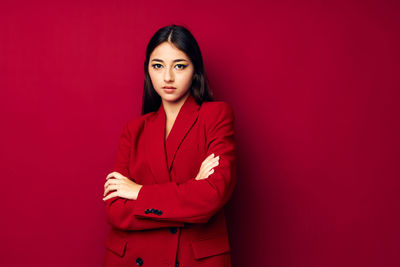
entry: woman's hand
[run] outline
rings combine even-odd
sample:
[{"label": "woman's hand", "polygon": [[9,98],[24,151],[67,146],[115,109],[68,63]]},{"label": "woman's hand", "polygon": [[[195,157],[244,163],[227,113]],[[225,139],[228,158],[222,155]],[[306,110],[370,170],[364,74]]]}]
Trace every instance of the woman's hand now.
[{"label": "woman's hand", "polygon": [[198,180],[205,179],[214,172],[214,167],[219,165],[219,156],[218,156],[214,158],[214,153],[213,153],[207,157],[202,163],[198,174],[197,175],[195,179]]},{"label": "woman's hand", "polygon": [[[104,196],[107,196],[103,198],[104,201],[111,198],[116,197],[120,197],[128,199],[136,200],[139,192],[142,186],[134,182],[128,178],[117,172],[113,172],[109,174],[108,174],[106,178],[107,180],[104,186],[105,191],[104,192]],[[107,194],[111,191],[115,191],[108,195]]]}]

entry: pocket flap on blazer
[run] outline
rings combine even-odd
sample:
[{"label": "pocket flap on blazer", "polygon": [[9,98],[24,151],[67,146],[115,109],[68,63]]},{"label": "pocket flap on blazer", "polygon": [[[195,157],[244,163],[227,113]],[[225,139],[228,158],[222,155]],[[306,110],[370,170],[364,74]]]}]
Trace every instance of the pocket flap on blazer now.
[{"label": "pocket flap on blazer", "polygon": [[195,240],[191,241],[191,244],[194,255],[196,259],[204,258],[207,257],[224,253],[230,251],[230,246],[229,242],[228,237],[227,235],[219,235],[208,239],[200,240]]},{"label": "pocket flap on blazer", "polygon": [[124,238],[115,234],[116,233],[110,232],[107,236],[104,242],[105,247],[112,251],[118,255],[122,257],[124,255],[127,242],[128,241]]}]

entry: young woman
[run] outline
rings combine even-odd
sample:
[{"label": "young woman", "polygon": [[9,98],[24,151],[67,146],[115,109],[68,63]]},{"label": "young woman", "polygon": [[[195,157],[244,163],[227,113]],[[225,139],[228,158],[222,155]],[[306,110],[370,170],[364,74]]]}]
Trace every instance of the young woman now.
[{"label": "young woman", "polygon": [[236,165],[234,131],[234,115],[231,107],[224,101],[213,101],[211,93],[207,84],[200,49],[192,34],[182,26],[172,25],[161,28],[153,35],[147,47],[144,69],[145,75],[142,115],[127,122],[123,128],[113,172],[107,175],[105,185],[104,198],[108,222],[112,227],[105,240],[106,252],[103,266],[179,266],[184,267],[209,266],[222,267],[231,266],[230,245],[223,207],[230,198],[236,183]]}]

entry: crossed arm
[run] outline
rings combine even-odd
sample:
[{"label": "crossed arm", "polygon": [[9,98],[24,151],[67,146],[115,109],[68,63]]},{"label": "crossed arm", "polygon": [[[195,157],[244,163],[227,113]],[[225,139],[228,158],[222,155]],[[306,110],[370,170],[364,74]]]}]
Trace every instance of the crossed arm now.
[{"label": "crossed arm", "polygon": [[[186,223],[205,223],[228,201],[235,185],[235,178],[236,172],[234,143],[233,114],[231,108],[225,103],[210,123],[208,133],[207,154],[211,154],[203,162],[197,177],[181,184],[174,182],[162,184],[140,185],[127,178],[131,135],[126,124],[120,139],[116,166],[113,172],[108,175],[105,185],[104,200],[106,204],[108,222],[114,227],[125,230],[139,230],[177,226],[182,226]],[[157,208],[158,212],[148,212],[150,208]]]},{"label": "crossed arm", "polygon": [[[119,197],[127,199],[136,200],[140,190],[143,186],[133,181],[120,173],[115,171],[107,175],[106,180],[107,180],[104,186],[104,201],[110,199],[114,197]],[[208,178],[208,176],[214,172],[214,167],[218,166],[219,162],[219,156],[215,157],[214,152],[203,161],[195,180],[199,180]],[[108,194],[110,191],[114,191],[112,193]]]}]

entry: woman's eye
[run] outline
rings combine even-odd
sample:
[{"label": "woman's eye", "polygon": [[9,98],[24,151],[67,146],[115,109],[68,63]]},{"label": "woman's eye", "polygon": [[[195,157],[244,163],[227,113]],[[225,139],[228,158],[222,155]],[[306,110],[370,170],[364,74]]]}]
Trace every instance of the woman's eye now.
[{"label": "woman's eye", "polygon": [[158,69],[162,67],[162,65],[160,64],[153,64],[152,67],[156,69]]},{"label": "woman's eye", "polygon": [[183,69],[187,67],[187,65],[183,64],[177,64],[176,67],[177,65],[178,69]]}]

